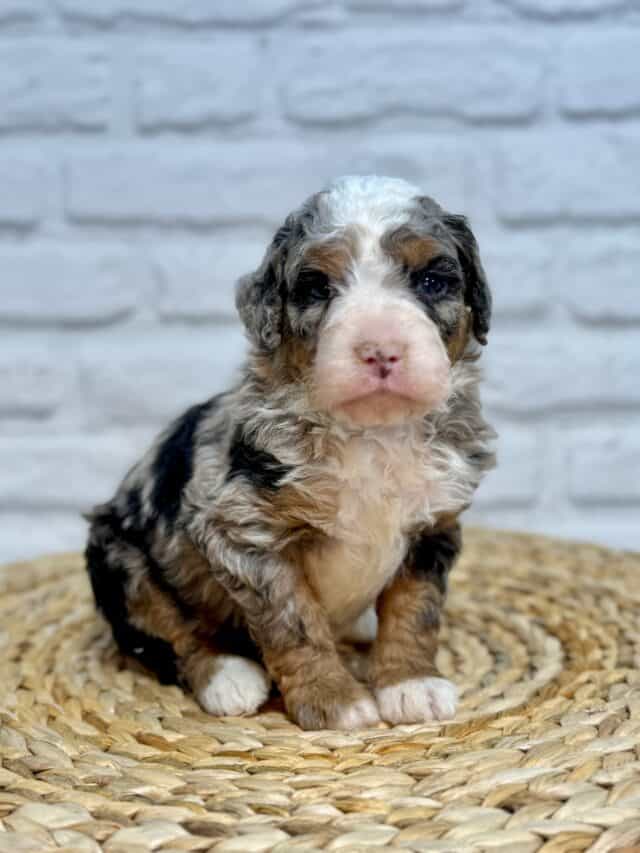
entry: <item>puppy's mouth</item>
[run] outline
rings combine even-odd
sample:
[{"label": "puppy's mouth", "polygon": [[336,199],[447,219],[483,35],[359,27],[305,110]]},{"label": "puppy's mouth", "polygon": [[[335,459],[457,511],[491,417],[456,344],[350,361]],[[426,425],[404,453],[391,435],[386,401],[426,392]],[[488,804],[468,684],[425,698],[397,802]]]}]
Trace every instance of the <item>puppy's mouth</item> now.
[{"label": "puppy's mouth", "polygon": [[360,426],[380,426],[394,424],[425,415],[431,407],[425,400],[418,400],[405,394],[400,393],[384,385],[373,390],[367,390],[334,404],[333,413],[338,420],[345,420]]},{"label": "puppy's mouth", "polygon": [[397,404],[417,402],[410,395],[400,392],[384,381],[381,381],[378,386],[371,388],[364,388],[351,396],[339,401],[335,407],[342,408],[347,407],[355,403],[360,402],[368,401],[372,403],[379,401],[385,401],[392,405],[395,402]]}]

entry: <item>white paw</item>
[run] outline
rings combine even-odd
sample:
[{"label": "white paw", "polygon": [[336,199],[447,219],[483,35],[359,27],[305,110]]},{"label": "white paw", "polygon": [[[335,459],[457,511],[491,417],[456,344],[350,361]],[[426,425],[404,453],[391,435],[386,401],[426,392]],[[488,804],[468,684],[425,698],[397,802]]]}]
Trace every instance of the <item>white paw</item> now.
[{"label": "white paw", "polygon": [[376,704],[372,698],[366,697],[343,707],[336,714],[333,723],[334,728],[349,730],[368,728],[377,725],[380,721],[380,716]]},{"label": "white paw", "polygon": [[349,642],[358,643],[370,643],[374,641],[377,635],[378,621],[374,607],[369,607],[350,625],[342,632],[341,638]]},{"label": "white paw", "polygon": [[426,677],[413,679],[377,689],[375,693],[381,718],[393,724],[423,722],[427,721],[451,719],[455,714],[458,698],[456,686],[446,679],[437,677]]},{"label": "white paw", "polygon": [[213,673],[208,683],[197,692],[197,699],[205,711],[218,716],[234,716],[253,713],[267,700],[270,688],[270,680],[265,670],[257,663],[246,658],[232,655],[219,655],[215,660]]}]

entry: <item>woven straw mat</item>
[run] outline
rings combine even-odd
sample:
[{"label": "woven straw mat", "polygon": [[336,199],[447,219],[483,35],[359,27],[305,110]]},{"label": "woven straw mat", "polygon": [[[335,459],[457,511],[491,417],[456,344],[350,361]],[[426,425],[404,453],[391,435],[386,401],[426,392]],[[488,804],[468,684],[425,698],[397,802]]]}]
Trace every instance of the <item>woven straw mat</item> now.
[{"label": "woven straw mat", "polygon": [[454,722],[346,732],[304,732],[287,720],[276,701],[255,718],[209,717],[177,687],[162,687],[151,677],[124,664],[116,653],[106,627],[95,614],[80,555],[64,555],[13,565],[0,573],[0,853],[55,850],[136,853],[140,851],[367,851],[385,847],[421,851],[539,851],[543,852],[640,850],[640,556],[533,536],[469,530],[463,556],[452,576],[439,660],[442,671],[459,685],[463,701]]}]

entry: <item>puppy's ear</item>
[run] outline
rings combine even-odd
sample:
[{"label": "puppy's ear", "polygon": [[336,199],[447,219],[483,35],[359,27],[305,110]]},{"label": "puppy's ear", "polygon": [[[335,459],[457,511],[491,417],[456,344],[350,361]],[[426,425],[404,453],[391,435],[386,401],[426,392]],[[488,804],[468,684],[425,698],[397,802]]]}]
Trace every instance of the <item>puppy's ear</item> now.
[{"label": "puppy's ear", "polygon": [[454,239],[465,277],[465,301],[472,311],[473,331],[476,338],[484,346],[487,342],[487,336],[490,326],[492,307],[492,297],[484,270],[480,259],[478,245],[465,217],[456,215],[445,215],[444,223]]},{"label": "puppy's ear", "polygon": [[293,221],[291,215],[276,233],[268,249],[259,268],[253,273],[244,276],[239,279],[236,290],[236,306],[240,316],[254,343],[268,351],[274,351],[282,342],[284,318],[284,268],[287,252],[286,245],[291,233]]}]

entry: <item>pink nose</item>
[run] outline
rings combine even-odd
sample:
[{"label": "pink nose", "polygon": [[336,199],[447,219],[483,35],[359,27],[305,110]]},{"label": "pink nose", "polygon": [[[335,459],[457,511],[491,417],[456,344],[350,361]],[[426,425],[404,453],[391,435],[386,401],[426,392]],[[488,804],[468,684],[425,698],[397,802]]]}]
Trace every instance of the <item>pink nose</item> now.
[{"label": "pink nose", "polygon": [[395,366],[404,356],[406,350],[406,346],[400,342],[393,341],[384,343],[368,342],[363,342],[355,347],[355,352],[359,360],[370,367],[372,371],[382,378],[387,378],[392,372]]}]

